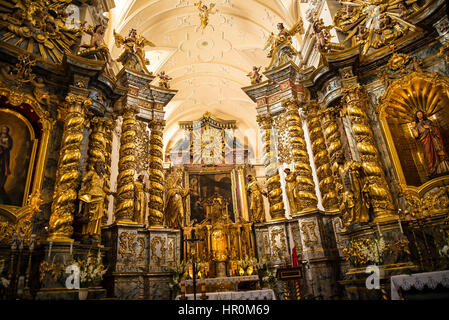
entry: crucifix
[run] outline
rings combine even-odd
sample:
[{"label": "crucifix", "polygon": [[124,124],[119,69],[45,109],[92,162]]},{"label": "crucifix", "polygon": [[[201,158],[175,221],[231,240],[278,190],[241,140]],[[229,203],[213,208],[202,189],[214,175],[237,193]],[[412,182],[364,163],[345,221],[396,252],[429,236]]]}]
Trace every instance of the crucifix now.
[{"label": "crucifix", "polygon": [[[193,290],[194,300],[196,300],[196,279],[195,254],[196,256],[195,246],[192,251],[192,266],[193,286]],[[195,238],[195,232],[194,228],[191,232],[191,238],[189,239],[184,239],[184,241],[194,244],[197,242],[202,241],[205,239]]]}]

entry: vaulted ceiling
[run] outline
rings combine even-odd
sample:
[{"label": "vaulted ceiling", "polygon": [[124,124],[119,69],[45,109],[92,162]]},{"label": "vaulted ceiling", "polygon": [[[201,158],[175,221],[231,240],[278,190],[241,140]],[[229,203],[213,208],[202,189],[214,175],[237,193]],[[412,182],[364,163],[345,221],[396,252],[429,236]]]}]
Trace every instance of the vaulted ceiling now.
[{"label": "vaulted ceiling", "polygon": [[[149,70],[155,73],[164,70],[172,79],[170,88],[180,90],[166,108],[166,116],[167,124],[164,135],[165,145],[169,145],[179,137],[178,121],[196,120],[208,111],[217,117],[228,120],[237,120],[238,127],[248,138],[248,142],[256,141],[257,129],[255,104],[244,93],[240,88],[251,84],[247,75],[253,65],[265,67],[269,62],[263,49],[269,33],[276,30],[276,24],[283,21],[286,26],[292,26],[297,20],[300,13],[298,0],[203,0],[204,4],[216,3],[217,13],[210,15],[209,24],[205,29],[201,29],[198,9],[193,5],[200,0],[116,0],[116,7],[111,13],[109,38],[110,48],[114,58],[120,54],[120,49],[115,48],[111,37],[112,29],[125,36],[130,28],[134,28],[147,39],[155,43],[157,47],[146,47],[146,54],[150,61]],[[257,149],[253,143],[252,148]]]}]

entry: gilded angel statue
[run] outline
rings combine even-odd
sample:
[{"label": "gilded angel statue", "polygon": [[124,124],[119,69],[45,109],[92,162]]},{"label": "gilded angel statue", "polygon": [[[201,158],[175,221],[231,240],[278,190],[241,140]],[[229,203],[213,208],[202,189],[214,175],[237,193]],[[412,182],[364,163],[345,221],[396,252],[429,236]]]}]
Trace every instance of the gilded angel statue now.
[{"label": "gilded angel statue", "polygon": [[276,35],[272,32],[269,37],[266,43],[264,50],[270,47],[270,51],[267,57],[272,57],[275,49],[280,46],[284,44],[291,44],[292,42],[291,37],[297,33],[304,33],[303,23],[302,19],[298,19],[300,20],[289,30],[284,27],[283,23],[278,23],[277,26],[278,31],[278,35]]},{"label": "gilded angel statue", "polygon": [[123,45],[126,50],[137,55],[145,64],[149,64],[149,61],[145,57],[145,53],[143,49],[147,46],[154,47],[157,45],[146,39],[141,35],[137,35],[136,29],[131,29],[127,37],[123,37],[119,34],[114,31],[115,44],[119,49]]},{"label": "gilded angel statue", "polygon": [[200,1],[194,4],[198,9],[200,11],[199,14],[201,21],[201,28],[203,29],[208,25],[209,21],[209,14],[213,14],[217,12],[217,10],[213,11],[214,6],[215,8],[215,3],[211,3],[209,8],[208,9],[207,5],[204,5],[201,0]]},{"label": "gilded angel statue", "polygon": [[283,23],[277,23],[278,34],[276,35],[272,32],[269,37],[265,45],[264,50],[271,48],[267,56],[268,58],[272,58],[270,64],[267,69],[277,66],[281,65],[289,60],[291,60],[299,54],[292,46],[292,37],[297,33],[303,34],[304,32],[303,22],[301,17],[296,24],[289,30],[284,27]]}]

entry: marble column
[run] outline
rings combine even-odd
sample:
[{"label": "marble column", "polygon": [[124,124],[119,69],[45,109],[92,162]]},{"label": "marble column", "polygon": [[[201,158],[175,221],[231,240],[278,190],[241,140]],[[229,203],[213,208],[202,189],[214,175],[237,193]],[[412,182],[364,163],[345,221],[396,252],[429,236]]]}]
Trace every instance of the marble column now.
[{"label": "marble column", "polygon": [[241,201],[242,209],[242,215],[245,221],[249,221],[248,201],[247,197],[245,180],[244,171],[245,166],[243,165],[237,165],[236,167],[238,175],[239,187]]},{"label": "marble column", "polygon": [[377,148],[375,144],[372,131],[368,123],[368,119],[364,110],[367,106],[368,102],[367,98],[363,91],[361,86],[357,81],[353,81],[342,88],[342,96],[343,112],[349,116],[351,123],[352,129],[356,142],[356,147],[359,154],[366,176],[366,183],[368,187],[371,202],[374,212],[374,222],[394,219],[392,198],[379,157]]},{"label": "marble column", "polygon": [[134,211],[134,180],[136,156],[136,146],[135,142],[136,134],[136,121],[137,107],[128,104],[123,106],[121,112],[123,119],[122,132],[120,140],[119,163],[118,169],[119,173],[117,181],[117,205],[115,211],[116,221],[120,223],[133,223]]},{"label": "marble column", "polygon": [[57,171],[55,188],[51,210],[51,214],[49,222],[49,236],[48,241],[72,242],[71,237],[73,233],[72,223],[74,218],[75,208],[75,202],[77,198],[77,193],[78,181],[80,173],[81,146],[85,121],[85,109],[92,105],[92,101],[84,96],[69,93],[66,99],[66,103],[65,107],[60,109],[64,126]]},{"label": "marble column", "polygon": [[164,207],[163,203],[164,185],[163,160],[163,129],[165,125],[165,120],[152,120],[150,124],[151,131],[150,138],[150,165],[149,174],[150,186],[149,191],[150,195],[149,208],[149,226],[153,228],[162,227],[164,222]]},{"label": "marble column", "polygon": [[304,137],[304,132],[302,128],[302,122],[299,113],[299,103],[294,99],[285,101],[284,106],[286,112],[287,128],[290,139],[292,151],[292,159],[294,163],[294,168],[300,202],[297,214],[308,212],[317,209],[318,200],[315,191],[315,185],[309,160],[306,143]]},{"label": "marble column", "polygon": [[321,193],[323,206],[327,212],[334,212],[338,210],[338,202],[335,190],[334,180],[332,175],[331,164],[328,154],[323,133],[321,128],[320,117],[318,111],[318,107],[315,103],[311,102],[306,105],[307,124],[312,145],[312,149],[317,175],[319,182],[319,188]]},{"label": "marble column", "polygon": [[272,124],[273,120],[270,114],[257,115],[257,121],[262,130],[262,141],[264,141],[264,154],[263,159],[267,180],[266,182],[268,191],[268,198],[270,206],[269,212],[270,212],[271,219],[276,220],[285,219],[285,211],[282,196],[282,191],[279,172],[278,169],[279,165],[275,154],[273,151],[272,143],[275,143],[271,141],[272,129]]}]

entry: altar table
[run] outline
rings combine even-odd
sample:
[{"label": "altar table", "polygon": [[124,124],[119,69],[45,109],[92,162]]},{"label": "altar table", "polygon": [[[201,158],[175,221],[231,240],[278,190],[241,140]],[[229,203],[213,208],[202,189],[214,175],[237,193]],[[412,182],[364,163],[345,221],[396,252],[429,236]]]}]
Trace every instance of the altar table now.
[{"label": "altar table", "polygon": [[414,274],[410,275],[399,275],[391,277],[391,300],[401,300],[401,290],[408,290],[413,287],[419,290],[423,290],[426,285],[428,288],[435,289],[439,283],[440,284],[449,289],[449,270],[445,270],[443,271],[431,272]]},{"label": "altar table", "polygon": [[[205,280],[205,284],[208,285],[216,284],[221,283],[228,283],[237,284],[243,281],[258,281],[260,276],[256,275],[248,275],[246,276],[234,276],[230,277],[212,278],[206,278]],[[191,286],[193,286],[193,280],[190,279],[185,281],[185,285],[186,287]],[[196,282],[198,286],[202,280],[198,279],[197,278]]]},{"label": "altar table", "polygon": [[[206,293],[208,300],[276,300],[275,295],[273,290],[269,289],[260,289],[262,290],[240,291],[214,292]],[[187,300],[193,300],[193,294],[185,294]],[[197,293],[196,299],[201,301],[201,293]],[[181,295],[176,296],[176,300],[180,300]]]}]

